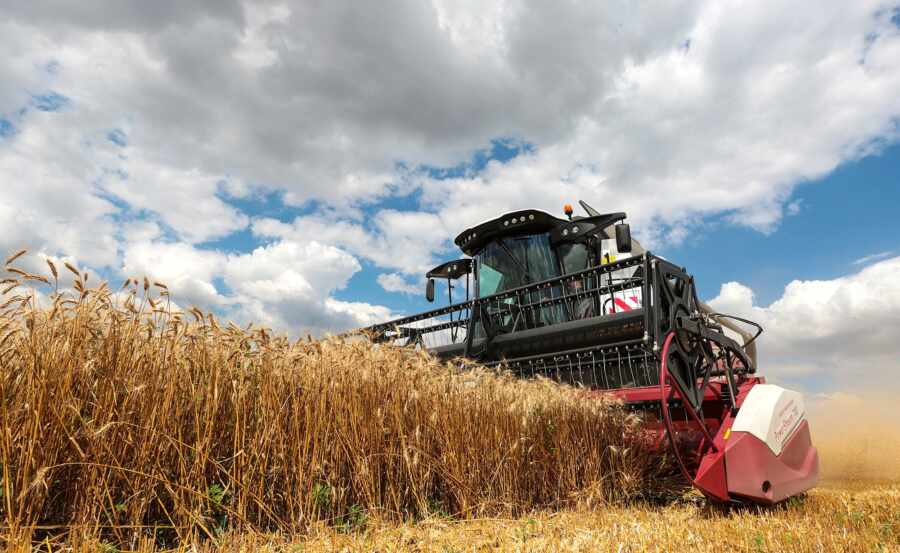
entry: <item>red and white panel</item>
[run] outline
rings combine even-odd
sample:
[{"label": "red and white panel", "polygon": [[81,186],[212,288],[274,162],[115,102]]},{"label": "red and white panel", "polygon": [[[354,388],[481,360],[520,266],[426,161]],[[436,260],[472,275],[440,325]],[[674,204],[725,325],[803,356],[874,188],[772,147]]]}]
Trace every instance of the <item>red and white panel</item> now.
[{"label": "red and white panel", "polygon": [[642,307],[642,289],[638,287],[611,294],[603,297],[604,314],[619,313],[634,310]]},{"label": "red and white panel", "polygon": [[819,465],[817,450],[812,445],[802,397],[799,393],[769,384],[758,384],[752,388],[742,404],[732,426],[725,433],[725,464],[727,472],[727,485],[729,494],[746,498],[762,503],[774,503],[807,490],[815,485],[818,479]]}]

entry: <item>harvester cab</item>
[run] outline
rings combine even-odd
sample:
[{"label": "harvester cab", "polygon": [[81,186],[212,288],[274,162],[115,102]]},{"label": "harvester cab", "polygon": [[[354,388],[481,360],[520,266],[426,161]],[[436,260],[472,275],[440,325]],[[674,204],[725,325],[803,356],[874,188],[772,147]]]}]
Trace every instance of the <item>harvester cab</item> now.
[{"label": "harvester cab", "polygon": [[[749,320],[717,313],[698,300],[693,277],[683,268],[647,251],[631,235],[625,212],[601,214],[582,201],[586,215],[578,217],[568,205],[565,220],[536,209],[511,212],[463,231],[454,242],[467,257],[445,263],[427,272],[426,298],[435,301],[435,281],[446,280],[450,305],[363,329],[374,341],[421,347],[443,360],[471,359],[489,367],[501,368],[523,378],[541,376],[603,394],[613,394],[642,415],[648,432],[666,441],[683,475],[708,498],[719,502],[736,501],[772,504],[814,487],[818,477],[818,455],[811,442],[801,395],[766,382],[757,372],[755,341],[763,329]],[[465,287],[465,299],[454,304],[453,289]]]}]

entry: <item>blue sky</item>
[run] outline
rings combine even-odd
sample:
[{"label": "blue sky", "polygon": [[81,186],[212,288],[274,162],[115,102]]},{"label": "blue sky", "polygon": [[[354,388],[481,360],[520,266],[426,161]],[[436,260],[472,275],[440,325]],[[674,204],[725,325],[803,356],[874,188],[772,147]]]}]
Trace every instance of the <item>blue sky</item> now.
[{"label": "blue sky", "polygon": [[759,303],[767,305],[781,296],[785,285],[794,280],[831,279],[858,271],[860,266],[852,263],[870,255],[900,253],[900,147],[894,145],[880,153],[840,167],[824,178],[799,185],[790,200],[799,202],[799,212],[785,218],[772,233],[764,233],[721,222],[710,222],[708,230],[677,247],[665,248],[659,253],[693,269],[703,297],[714,297],[723,282],[740,281],[755,290]]}]

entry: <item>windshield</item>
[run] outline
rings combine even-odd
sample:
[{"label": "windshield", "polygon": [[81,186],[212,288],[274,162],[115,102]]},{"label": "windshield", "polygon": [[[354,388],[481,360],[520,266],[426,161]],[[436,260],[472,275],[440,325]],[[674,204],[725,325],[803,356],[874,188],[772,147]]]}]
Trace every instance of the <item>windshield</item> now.
[{"label": "windshield", "polygon": [[590,260],[587,246],[582,243],[574,243],[572,244],[563,244],[558,247],[559,256],[566,274],[570,274],[582,271],[590,267]]},{"label": "windshield", "polygon": [[478,267],[478,296],[483,297],[554,277],[559,276],[559,270],[547,234],[503,238],[490,243],[475,257]]}]

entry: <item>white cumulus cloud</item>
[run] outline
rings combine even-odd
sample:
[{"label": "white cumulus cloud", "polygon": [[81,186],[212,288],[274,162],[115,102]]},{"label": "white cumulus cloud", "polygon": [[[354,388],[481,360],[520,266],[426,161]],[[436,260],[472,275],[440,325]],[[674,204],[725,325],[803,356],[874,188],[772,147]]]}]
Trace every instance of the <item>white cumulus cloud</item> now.
[{"label": "white cumulus cloud", "polygon": [[[465,227],[514,208],[535,207],[553,211],[581,197],[603,211],[627,211],[649,241],[676,241],[697,221],[713,215],[767,232],[798,207],[791,195],[798,183],[818,179],[844,163],[876,152],[897,139],[900,99],[900,30],[893,20],[896,7],[888,2],[688,0],[653,2],[549,3],[523,0],[455,1],[398,0],[382,3],[245,0],[51,2],[5,2],[0,11],[0,175],[5,201],[0,203],[0,249],[25,247],[118,275],[141,270],[167,277],[185,296],[245,318],[257,317],[294,328],[340,327],[371,319],[387,309],[333,297],[364,260],[407,283],[454,252],[449,240]],[[456,168],[498,140],[528,146],[513,160],[439,179],[427,168]],[[278,220],[246,208],[256,196],[272,194],[304,215]],[[209,245],[249,230],[266,245],[262,251],[211,251]],[[401,280],[383,277],[384,288],[399,287]]]},{"label": "white cumulus cloud", "polygon": [[900,257],[895,257],[871,265],[852,275],[831,280],[793,281],[786,286],[782,297],[767,306],[760,306],[755,303],[752,290],[736,281],[723,284],[719,295],[708,303],[718,311],[745,317],[758,322],[766,329],[759,342],[761,372],[777,379],[791,380],[804,379],[808,384],[817,382],[824,388],[837,383],[843,388],[862,389],[883,386],[894,387],[900,382]]},{"label": "white cumulus cloud", "polygon": [[389,292],[398,292],[411,295],[418,295],[423,293],[423,287],[409,281],[400,274],[396,273],[382,273],[377,278],[378,284],[385,290]]}]

